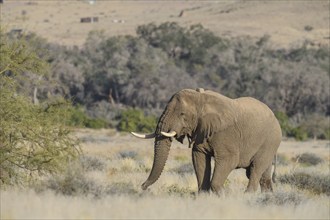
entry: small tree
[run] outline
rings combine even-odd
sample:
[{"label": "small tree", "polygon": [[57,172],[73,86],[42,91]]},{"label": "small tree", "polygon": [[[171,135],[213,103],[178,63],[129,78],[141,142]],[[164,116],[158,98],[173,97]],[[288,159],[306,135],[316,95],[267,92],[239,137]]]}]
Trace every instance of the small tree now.
[{"label": "small tree", "polygon": [[[23,39],[11,40],[0,30],[1,47],[0,52],[0,132],[0,179],[3,184],[24,184],[33,179],[40,174],[56,172],[64,168],[67,162],[78,154],[79,150],[77,146],[77,142],[70,134],[70,132],[65,125],[70,115],[68,111],[71,107],[70,103],[60,98],[58,98],[36,105],[31,102],[31,98],[17,92],[17,78],[22,77],[24,72],[29,72],[37,74],[41,76],[48,71],[47,63],[38,57],[36,53],[30,49],[29,45]],[[24,80],[31,80],[27,78]]]}]

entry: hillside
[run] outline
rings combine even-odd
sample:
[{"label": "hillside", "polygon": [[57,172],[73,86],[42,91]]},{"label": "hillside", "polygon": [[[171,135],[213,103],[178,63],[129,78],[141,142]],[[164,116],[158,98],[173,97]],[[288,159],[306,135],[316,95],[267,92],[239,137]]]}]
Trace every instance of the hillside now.
[{"label": "hillside", "polygon": [[[93,4],[89,4],[88,1],[25,1],[5,0],[1,7],[1,25],[9,30],[16,29],[21,29],[34,32],[50,41],[65,45],[82,45],[88,33],[92,30],[104,30],[107,35],[134,35],[136,30],[137,26],[153,22],[157,24],[168,21],[178,22],[181,26],[188,26],[199,23],[216,33],[216,35],[229,37],[234,36],[248,35],[254,37],[260,37],[266,34],[271,36],[271,39],[276,46],[286,47],[298,44],[306,40],[310,40],[316,44],[329,44],[329,1],[244,1],[240,0],[234,1],[110,1],[97,1]],[[80,19],[84,17],[98,17],[98,22],[90,23],[81,23]]]}]

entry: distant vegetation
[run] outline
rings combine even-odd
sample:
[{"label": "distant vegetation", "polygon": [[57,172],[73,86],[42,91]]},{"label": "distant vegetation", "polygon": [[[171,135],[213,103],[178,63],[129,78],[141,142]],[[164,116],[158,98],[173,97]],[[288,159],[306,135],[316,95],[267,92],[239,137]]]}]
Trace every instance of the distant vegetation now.
[{"label": "distant vegetation", "polygon": [[[274,48],[268,35],[258,39],[243,37],[229,39],[220,37],[200,25],[193,25],[187,28],[182,27],[175,23],[168,22],[158,25],[152,24],[142,25],[137,28],[137,36],[122,36],[108,37],[101,31],[94,31],[89,34],[82,48],[75,47],[69,48],[51,43],[33,34],[22,36],[37,53],[39,58],[46,59],[51,69],[48,75],[37,78],[34,71],[23,71],[25,77],[34,80],[25,80],[17,79],[19,86],[16,91],[28,91],[28,96],[42,101],[47,100],[49,96],[60,96],[71,100],[76,107],[75,114],[69,124],[96,128],[103,127],[112,127],[124,131],[135,129],[142,131],[152,131],[159,115],[171,96],[176,92],[184,88],[202,87],[216,91],[233,98],[244,96],[252,96],[264,102],[272,108],[280,120],[284,135],[295,137],[300,140],[308,138],[330,138],[329,119],[330,112],[329,93],[329,52],[327,47],[314,47],[308,41],[298,47],[285,49]],[[5,72],[10,75],[10,70]],[[16,39],[12,35],[11,40]],[[141,125],[146,121],[146,125]]]}]

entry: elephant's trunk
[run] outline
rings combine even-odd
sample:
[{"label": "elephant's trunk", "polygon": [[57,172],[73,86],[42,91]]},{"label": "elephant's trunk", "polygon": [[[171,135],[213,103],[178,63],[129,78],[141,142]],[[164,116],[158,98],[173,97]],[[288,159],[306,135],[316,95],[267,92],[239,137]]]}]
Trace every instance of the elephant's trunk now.
[{"label": "elephant's trunk", "polygon": [[164,168],[169,152],[172,140],[171,138],[163,136],[161,133],[163,131],[168,132],[169,130],[169,113],[168,109],[167,109],[160,118],[160,119],[157,126],[156,133],[156,137],[154,147],[154,159],[152,168],[150,174],[148,178],[142,185],[142,189],[144,190],[158,180]]},{"label": "elephant's trunk", "polygon": [[164,168],[169,153],[171,142],[170,138],[165,138],[161,137],[160,136],[161,140],[156,140],[158,139],[157,137],[155,141],[154,154],[154,159],[152,169],[148,178],[142,185],[142,189],[144,190],[158,180]]}]

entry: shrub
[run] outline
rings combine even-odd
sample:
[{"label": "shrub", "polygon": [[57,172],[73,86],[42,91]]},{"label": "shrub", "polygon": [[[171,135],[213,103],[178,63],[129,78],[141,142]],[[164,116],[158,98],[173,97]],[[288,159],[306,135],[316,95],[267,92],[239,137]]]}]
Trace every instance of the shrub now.
[{"label": "shrub", "polygon": [[323,162],[323,159],[316,155],[312,153],[304,153],[299,155],[294,159],[298,162],[302,164],[309,165],[309,166],[314,165],[315,165],[319,164]]},{"label": "shrub", "polygon": [[283,112],[278,111],[274,113],[276,114],[275,115],[277,119],[278,120],[282,130],[282,134],[286,136],[289,132],[291,129],[290,125],[289,124],[289,117]]},{"label": "shrub", "polygon": [[85,122],[85,127],[89,128],[98,129],[103,128],[107,128],[109,127],[108,122],[102,119],[98,118],[88,118]]},{"label": "shrub", "polygon": [[152,132],[155,130],[156,126],[156,118],[153,116],[144,116],[143,112],[141,110],[135,109],[129,109],[122,112],[119,118],[119,123],[117,127],[119,131],[126,131],[128,132],[133,131],[148,132]]},{"label": "shrub", "polygon": [[97,198],[101,197],[104,191],[104,187],[89,179],[85,175],[82,169],[76,165],[71,164],[71,165],[63,174],[50,177],[46,182],[44,188],[52,190],[57,193],[69,196],[84,196],[91,195]]},{"label": "shrub", "polygon": [[77,106],[77,107],[71,109],[71,115],[70,119],[68,123],[68,125],[76,127],[83,127],[85,124],[86,119],[87,121],[87,117],[86,115],[83,111],[81,107]]},{"label": "shrub", "polygon": [[68,125],[76,127],[84,127],[96,129],[109,127],[109,123],[103,119],[99,118],[92,118],[88,116],[85,112],[82,107],[78,106],[77,107],[71,109],[71,115]]},{"label": "shrub", "polygon": [[330,128],[326,128],[328,129],[325,129],[323,134],[321,135],[320,136],[321,139],[325,139],[330,140]]},{"label": "shrub", "polygon": [[287,174],[279,176],[278,179],[280,183],[293,185],[301,189],[303,189],[311,191],[316,194],[319,194],[324,193],[329,196],[330,194],[330,176],[326,175],[322,175],[316,174],[315,173],[311,174],[303,172],[297,172],[295,173]]},{"label": "shrub", "polygon": [[292,128],[288,133],[289,138],[290,137],[294,137],[297,140],[302,141],[307,140],[308,136],[307,132],[302,128],[300,127],[294,127],[296,128]]},{"label": "shrub", "polygon": [[1,40],[0,55],[1,60],[0,65],[0,147],[0,179],[3,184],[26,184],[28,181],[35,180],[40,174],[53,173],[64,169],[68,161],[73,159],[78,155],[79,151],[78,145],[76,139],[71,136],[70,131],[65,125],[68,120],[71,107],[70,103],[61,98],[53,98],[38,104],[37,98],[34,96],[34,105],[29,97],[25,95],[24,91],[18,90],[19,86],[18,79],[28,82],[32,80],[23,74],[29,72],[35,76],[43,76],[48,70],[46,62],[39,57],[29,46],[24,40],[10,40],[5,37],[0,29]]}]

